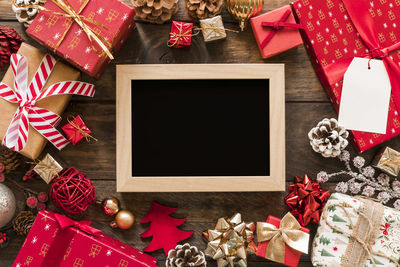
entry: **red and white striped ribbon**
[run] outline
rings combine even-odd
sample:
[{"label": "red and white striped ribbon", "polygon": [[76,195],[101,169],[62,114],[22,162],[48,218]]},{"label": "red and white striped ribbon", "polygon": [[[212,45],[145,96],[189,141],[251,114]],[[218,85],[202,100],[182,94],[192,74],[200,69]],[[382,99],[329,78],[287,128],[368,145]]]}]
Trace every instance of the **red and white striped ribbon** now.
[{"label": "red and white striped ribbon", "polygon": [[28,138],[29,126],[30,125],[60,150],[70,142],[55,128],[61,120],[60,116],[51,111],[35,106],[36,102],[50,96],[68,94],[72,94],[93,97],[95,92],[94,85],[87,83],[76,81],[65,81],[53,84],[46,89],[42,91],[45,84],[53,69],[57,62],[55,58],[47,54],[43,58],[41,64],[28,87],[28,64],[27,59],[22,55],[14,53],[11,57],[11,65],[15,79],[14,82],[14,90],[4,83],[0,82],[0,98],[12,103],[18,104],[18,108],[13,117],[3,140],[3,145],[15,151],[21,151],[25,146]]}]

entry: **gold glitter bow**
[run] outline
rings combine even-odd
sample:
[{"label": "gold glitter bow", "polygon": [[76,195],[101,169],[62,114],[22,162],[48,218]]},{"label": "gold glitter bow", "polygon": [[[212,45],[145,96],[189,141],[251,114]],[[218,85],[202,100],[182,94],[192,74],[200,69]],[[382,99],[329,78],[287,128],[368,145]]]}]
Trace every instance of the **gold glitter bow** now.
[{"label": "gold glitter bow", "polygon": [[256,250],[256,246],[253,240],[254,238],[255,225],[253,222],[249,223],[242,222],[241,213],[237,213],[230,218],[224,217],[218,219],[215,229],[210,229],[204,232],[203,234],[209,242],[204,255],[211,257],[217,261],[218,267],[228,266],[232,267],[236,266],[243,267],[247,266],[247,250],[254,251]]},{"label": "gold glitter bow", "polygon": [[[50,13],[69,18],[72,18],[86,34],[92,46],[93,52],[100,53],[94,46],[93,41],[94,40],[111,60],[115,59],[109,49],[111,47],[111,43],[103,38],[101,35],[93,31],[93,29],[86,24],[91,23],[104,29],[108,29],[100,23],[95,21],[80,14],[90,0],[86,0],[81,7],[77,12],[67,0],[49,0],[59,7],[59,8],[65,12],[65,13],[50,10],[40,5],[33,4],[25,5],[27,4],[17,5],[16,0],[12,0],[14,5],[20,7],[31,8],[46,11]],[[54,48],[54,52],[55,52],[64,39],[65,36],[72,24],[72,22],[67,29],[62,37]]]},{"label": "gold glitter bow", "polygon": [[266,258],[279,263],[284,263],[285,255],[285,247],[286,245],[294,249],[303,253],[308,254],[309,234],[304,232],[300,230],[301,226],[293,215],[289,212],[281,220],[279,228],[272,224],[264,222],[257,222],[257,238],[258,242],[269,241],[266,252]]},{"label": "gold glitter bow", "polygon": [[49,154],[45,154],[47,155],[40,161],[39,162],[35,162],[36,166],[32,169],[37,173],[38,173],[43,180],[48,184],[49,184],[52,179],[57,176],[59,172],[63,169],[61,165]]}]

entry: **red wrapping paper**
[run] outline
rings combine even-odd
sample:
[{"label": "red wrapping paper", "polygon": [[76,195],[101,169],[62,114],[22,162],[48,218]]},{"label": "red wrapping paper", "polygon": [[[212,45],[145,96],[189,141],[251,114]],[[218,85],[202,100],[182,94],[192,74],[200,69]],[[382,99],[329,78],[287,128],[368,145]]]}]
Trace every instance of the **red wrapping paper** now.
[{"label": "red wrapping paper", "polygon": [[192,35],[193,23],[189,23],[176,21],[173,21],[172,24],[170,32],[169,41],[169,45],[173,47],[179,48],[181,47],[190,46],[191,44]]},{"label": "red wrapping paper", "polygon": [[[356,56],[362,57],[368,54],[368,49],[357,31],[343,2],[339,0],[297,0],[292,5],[295,12],[296,20],[306,28],[300,31],[310,57],[317,74],[322,84],[326,90],[331,101],[337,112],[339,108],[342,86],[342,79],[338,79],[337,73],[330,71],[333,65],[342,62],[349,61]],[[397,21],[400,16],[400,1],[372,0],[370,1],[360,0],[365,2],[376,27],[379,43],[382,48],[390,46],[396,43],[400,40],[400,29]],[[400,134],[400,119],[397,108],[394,103],[392,94],[389,109],[387,127],[387,131],[385,135],[355,131],[351,131],[353,141],[357,150],[362,152],[399,134]],[[400,62],[400,55],[399,50],[390,53],[390,57],[398,66]]]},{"label": "red wrapping paper", "polygon": [[[67,138],[74,146],[81,140],[86,137],[81,133],[83,132],[80,131],[70,123],[68,123],[64,125],[63,124],[62,128]],[[84,133],[91,134],[91,130],[85,125],[83,121],[79,115],[77,115],[71,122],[76,126],[80,128]]]},{"label": "red wrapping paper", "polygon": [[[298,29],[281,27],[283,28],[277,30],[271,40],[263,47],[262,43],[265,38],[269,35],[271,31],[275,31],[270,27],[261,26],[262,22],[278,22],[282,16],[287,10],[291,10],[291,6],[287,5],[280,8],[264,14],[254,17],[250,20],[255,38],[257,42],[262,58],[268,58],[288,50],[294,48],[303,44],[303,42]],[[287,23],[291,23],[295,24],[296,22],[293,14],[290,14],[284,22]]]},{"label": "red wrapping paper", "polygon": [[[300,259],[302,253],[287,246],[285,246],[285,260],[284,264],[288,266],[295,267],[297,266]],[[265,258],[267,248],[270,241],[259,242],[256,255],[260,257]],[[273,216],[268,216],[266,222],[274,225],[275,226],[279,228],[281,220],[281,219],[278,218]],[[300,230],[306,233],[309,233],[309,229],[303,227],[302,226]]]},{"label": "red wrapping paper", "polygon": [[93,235],[88,234],[83,231],[85,229],[78,229],[73,226],[62,229],[56,220],[54,212],[44,210],[39,212],[35,221],[13,265],[15,267],[29,266],[32,267],[49,267],[62,267],[67,266],[80,267],[103,266],[134,267],[144,266],[151,267],[157,267],[156,259],[138,250],[108,236],[101,233],[97,233]]},{"label": "red wrapping paper", "polygon": [[[40,11],[26,32],[29,35],[47,48],[53,51],[57,44],[63,37],[64,33],[66,33],[63,40],[57,49],[56,53],[78,68],[92,76],[98,78],[108,65],[110,61],[109,57],[105,54],[97,43],[93,41],[94,46],[100,53],[93,52],[92,45],[84,31],[71,18],[67,18],[45,11]],[[105,26],[107,29],[88,23],[87,24],[94,32],[98,32],[104,38],[112,44],[111,52],[117,52],[135,27],[134,19],[135,13],[134,9],[122,2],[117,0],[67,0],[72,6],[77,11],[84,7],[80,14],[85,17],[93,20]],[[45,9],[65,13],[51,1],[47,1],[44,6]]]}]

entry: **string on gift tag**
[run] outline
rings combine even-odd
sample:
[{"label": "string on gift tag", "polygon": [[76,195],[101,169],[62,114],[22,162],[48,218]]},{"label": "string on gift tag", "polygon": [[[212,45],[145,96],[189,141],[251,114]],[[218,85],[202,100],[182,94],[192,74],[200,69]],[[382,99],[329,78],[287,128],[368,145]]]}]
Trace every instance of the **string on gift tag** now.
[{"label": "string on gift tag", "polygon": [[[87,142],[90,142],[91,140],[98,141],[98,139],[97,139],[88,133],[86,132],[78,125],[72,121],[75,119],[71,116],[68,116],[67,119],[68,123],[72,126],[84,136]],[[68,139],[71,140],[76,136],[76,133],[73,133],[75,134]]]},{"label": "string on gift tag", "polygon": [[[106,55],[112,60],[114,58],[110,50],[112,47],[111,43],[90,27],[85,22],[85,21],[92,24],[102,28],[108,31],[107,27],[100,23],[84,16],[80,14],[90,0],[86,0],[78,11],[74,9],[70,3],[66,0],[48,0],[54,3],[58,7],[66,13],[50,10],[40,5],[36,4],[17,4],[15,0],[13,0],[13,6],[20,7],[29,8],[41,10],[48,12],[52,14],[58,15],[63,17],[72,18],[86,34],[91,44],[92,48],[97,54],[101,53],[94,45],[94,41],[98,44]],[[73,23],[71,23],[67,28],[54,48],[53,51],[56,52],[59,46],[60,46],[68,32]]]},{"label": "string on gift tag", "polygon": [[182,27],[181,25],[180,32],[181,33],[170,33],[170,37],[171,37],[175,38],[173,43],[170,43],[170,41],[167,42],[167,46],[169,47],[173,47],[178,44],[181,40],[182,38],[187,37],[192,37],[197,35],[201,32],[199,31],[212,30],[213,30],[221,32],[228,31],[236,33],[239,33],[239,31],[230,29],[223,27],[208,26],[202,27],[198,27],[196,26],[190,29],[183,33],[182,32]]}]

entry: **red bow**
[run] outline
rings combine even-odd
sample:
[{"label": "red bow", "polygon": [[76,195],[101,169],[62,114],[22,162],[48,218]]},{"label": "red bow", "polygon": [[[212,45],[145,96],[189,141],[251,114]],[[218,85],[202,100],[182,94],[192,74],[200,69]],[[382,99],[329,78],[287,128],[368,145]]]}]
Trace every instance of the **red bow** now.
[{"label": "red bow", "polygon": [[[400,68],[389,56],[390,53],[396,50],[400,49],[400,41],[387,47],[381,47],[378,37],[378,33],[375,24],[375,22],[369,12],[369,2],[360,0],[355,1],[353,0],[342,0],[350,17],[362,40],[369,50],[368,54],[363,56],[367,58],[378,58],[383,60],[390,79],[392,90],[393,99],[396,105],[397,109],[400,109]],[[338,61],[327,66],[325,70],[330,84],[333,84],[343,79],[344,74],[354,57],[351,57],[346,59]]]},{"label": "red bow", "polygon": [[95,235],[102,232],[101,230],[94,228],[90,226],[91,222],[92,221],[77,221],[70,219],[70,218],[60,214],[55,213],[54,215],[56,220],[63,231],[64,230],[70,227],[74,227],[90,235]]},{"label": "red bow", "polygon": [[311,220],[317,223],[319,220],[322,209],[330,195],[329,191],[322,190],[318,182],[313,182],[306,174],[303,180],[295,176],[295,183],[289,186],[289,194],[285,198],[285,203],[289,206],[292,211],[290,212],[296,217],[298,217],[299,222],[302,226],[306,226]]},{"label": "red bow", "polygon": [[269,42],[278,30],[280,30],[284,28],[298,29],[303,28],[303,26],[299,24],[283,22],[288,18],[291,13],[291,11],[290,10],[286,10],[286,11],[278,21],[272,22],[263,22],[262,21],[261,26],[266,27],[270,27],[273,29],[270,32],[260,44],[261,48],[264,48]]}]

